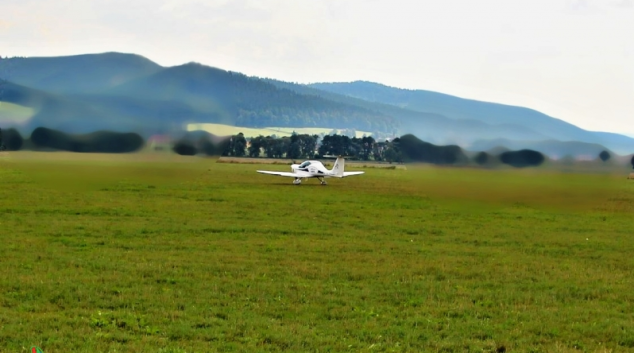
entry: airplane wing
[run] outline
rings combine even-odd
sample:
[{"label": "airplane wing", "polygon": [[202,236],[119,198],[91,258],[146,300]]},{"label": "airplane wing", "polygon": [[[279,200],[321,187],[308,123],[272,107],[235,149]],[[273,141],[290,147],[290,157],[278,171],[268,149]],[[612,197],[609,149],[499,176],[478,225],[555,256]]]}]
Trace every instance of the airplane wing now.
[{"label": "airplane wing", "polygon": [[285,172],[267,171],[257,170],[258,173],[273,175],[287,177],[301,178],[305,178],[312,177],[313,175],[309,173],[299,173]]},{"label": "airplane wing", "polygon": [[357,172],[345,172],[343,173],[343,177],[351,176],[356,175],[364,174],[364,172],[363,171],[359,171]]}]

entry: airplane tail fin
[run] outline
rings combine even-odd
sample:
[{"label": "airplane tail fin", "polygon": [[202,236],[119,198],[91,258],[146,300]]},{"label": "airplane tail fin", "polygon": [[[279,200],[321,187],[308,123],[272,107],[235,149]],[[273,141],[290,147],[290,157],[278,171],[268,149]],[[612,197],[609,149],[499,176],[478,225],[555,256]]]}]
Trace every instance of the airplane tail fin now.
[{"label": "airplane tail fin", "polygon": [[339,156],[336,160],[333,166],[332,170],[331,170],[335,177],[340,177],[341,179],[344,175],[344,171],[345,163],[343,156]]}]

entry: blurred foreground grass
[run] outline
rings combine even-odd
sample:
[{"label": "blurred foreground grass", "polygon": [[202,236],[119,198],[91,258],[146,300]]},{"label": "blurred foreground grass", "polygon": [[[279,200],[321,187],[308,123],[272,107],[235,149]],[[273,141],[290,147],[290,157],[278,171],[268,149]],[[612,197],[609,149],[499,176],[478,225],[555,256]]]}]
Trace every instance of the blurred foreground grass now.
[{"label": "blurred foreground grass", "polygon": [[[214,159],[137,154],[112,156],[57,153],[14,153],[9,160],[0,160],[0,237],[0,352],[21,352],[36,344],[48,352],[63,352],[366,351],[405,352],[438,351],[451,352],[504,350],[515,352],[625,351],[634,349],[633,283],[634,181],[610,174],[562,174],[549,170],[486,170],[408,166],[408,170],[367,169],[364,176],[330,180],[326,188],[313,181],[294,187],[289,179],[255,174],[261,166],[215,163]],[[288,170],[288,166],[275,165],[265,169]]]}]

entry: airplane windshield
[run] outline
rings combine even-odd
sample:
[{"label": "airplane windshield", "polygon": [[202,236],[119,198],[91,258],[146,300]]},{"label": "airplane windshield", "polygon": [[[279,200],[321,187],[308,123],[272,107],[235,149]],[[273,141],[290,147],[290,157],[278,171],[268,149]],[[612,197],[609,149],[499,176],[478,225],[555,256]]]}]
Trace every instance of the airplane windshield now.
[{"label": "airplane windshield", "polygon": [[300,164],[299,168],[305,168],[310,165],[310,162],[308,161],[303,162],[302,164]]}]

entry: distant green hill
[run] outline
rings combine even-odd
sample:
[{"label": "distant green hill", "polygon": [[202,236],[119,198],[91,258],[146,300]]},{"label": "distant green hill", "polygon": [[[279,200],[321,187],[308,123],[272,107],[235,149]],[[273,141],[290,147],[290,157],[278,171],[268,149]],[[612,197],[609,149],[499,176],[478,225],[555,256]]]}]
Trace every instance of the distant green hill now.
[{"label": "distant green hill", "polygon": [[22,124],[20,124],[23,129],[30,130],[40,124],[51,125],[55,125],[55,127],[64,128],[67,123],[74,125],[74,128],[79,128],[79,125],[90,123],[91,120],[104,120],[108,117],[102,115],[91,106],[65,96],[51,93],[8,82],[3,83],[3,89],[1,98],[3,102],[8,102],[20,106],[29,108],[34,112],[33,116]]},{"label": "distant green hill", "polygon": [[[363,81],[345,83],[317,83],[309,85],[310,87],[334,93],[374,102],[386,104],[414,111],[437,114],[453,119],[459,125],[465,124],[461,121],[477,121],[487,124],[498,133],[497,129],[506,129],[505,133],[499,134],[497,138],[513,140],[540,140],[553,139],[563,141],[577,141],[600,144],[620,153],[634,152],[634,139],[618,134],[587,131],[568,123],[528,108],[465,99],[441,93],[422,90],[411,90],[395,88],[375,83]],[[528,133],[523,136],[515,134],[519,130],[523,129]],[[483,136],[475,140],[493,138],[490,136]],[[472,136],[480,135],[478,131],[473,131]],[[407,124],[402,127],[408,129]]]},{"label": "distant green hill", "polygon": [[[184,129],[186,123],[219,123],[258,128],[268,126],[302,128],[353,129],[386,133],[398,130],[398,121],[385,114],[355,105],[297,93],[290,90],[279,88],[263,80],[228,71],[193,63],[168,68],[164,68],[140,56],[115,53],[106,53],[52,58],[13,58],[0,60],[0,80],[0,101],[14,103],[36,112],[28,122],[21,120],[19,128],[23,130],[43,126],[72,133],[82,133],[104,129],[115,131],[133,130],[149,134],[163,131]],[[15,123],[19,118],[5,116],[0,124]]]},{"label": "distant green hill", "polygon": [[141,56],[132,54],[112,53],[91,54],[71,56],[51,57],[7,58],[0,61],[0,78],[25,86],[46,91],[60,93],[85,93],[98,92],[133,79],[151,74],[160,70],[161,66]]},{"label": "distant green hill", "polygon": [[16,125],[23,134],[29,134],[35,127],[46,127],[70,133],[84,133],[106,129],[119,132],[136,131],[148,134],[165,132],[173,128],[179,128],[186,122],[181,116],[197,116],[188,106],[175,102],[168,102],[101,95],[68,95],[51,93],[11,83],[5,82],[0,100],[28,108],[35,112],[31,118]]}]

